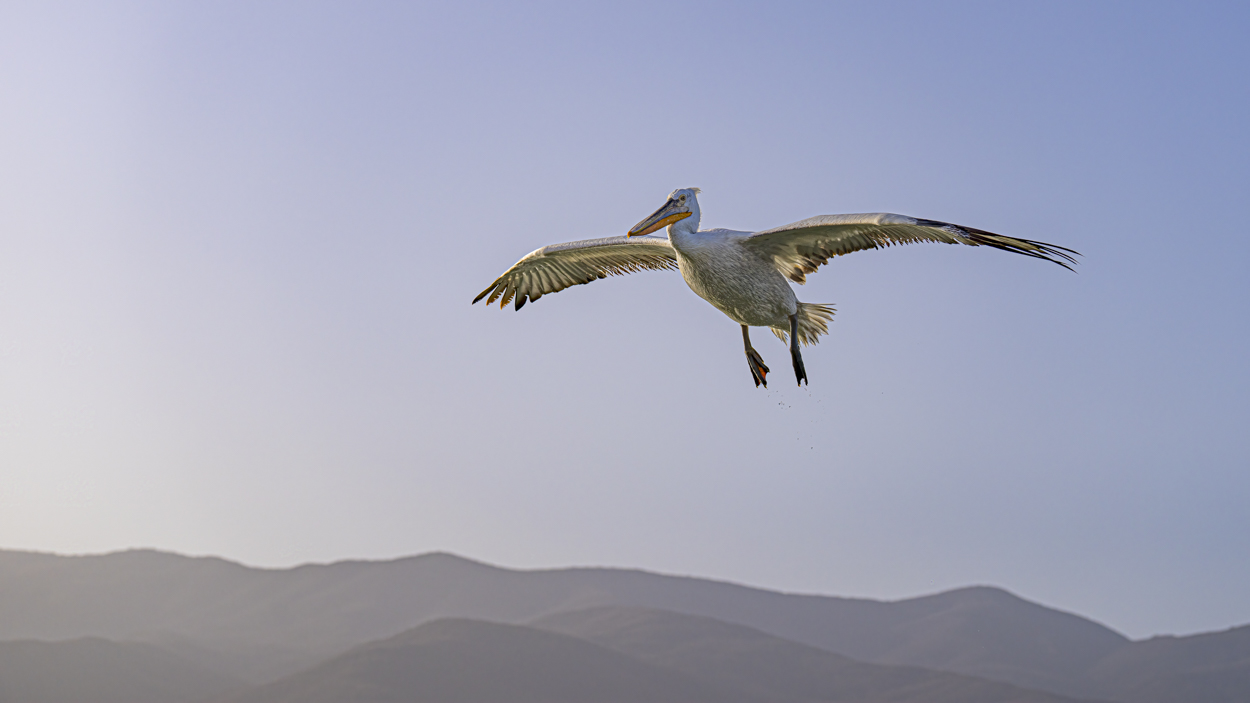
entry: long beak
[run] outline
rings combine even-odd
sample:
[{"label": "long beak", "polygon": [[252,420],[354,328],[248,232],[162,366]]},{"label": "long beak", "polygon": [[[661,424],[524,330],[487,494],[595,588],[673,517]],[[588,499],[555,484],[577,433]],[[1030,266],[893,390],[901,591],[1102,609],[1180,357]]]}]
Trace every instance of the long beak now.
[{"label": "long beak", "polygon": [[646,235],[686,218],[693,214],[687,210],[683,210],[676,200],[670,198],[663,206],[654,213],[634,226],[626,235],[630,237]]}]

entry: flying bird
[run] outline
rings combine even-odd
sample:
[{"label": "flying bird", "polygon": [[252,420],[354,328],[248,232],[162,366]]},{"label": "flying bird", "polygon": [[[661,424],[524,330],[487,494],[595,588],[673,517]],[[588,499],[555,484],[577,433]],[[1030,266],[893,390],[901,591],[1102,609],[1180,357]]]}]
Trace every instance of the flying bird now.
[{"label": "flying bird", "polygon": [[[500,302],[501,308],[514,299],[516,310],[544,295],[604,278],[646,269],[679,270],[690,289],[741,326],[747,360],[756,387],[767,386],[768,367],[750,342],[749,327],[766,327],[788,344],[798,385],[808,381],[799,346],[813,344],[827,331],[835,309],[828,305],[799,302],[788,282],[801,283],[832,257],[863,250],[920,242],[933,242],[991,247],[1048,261],[1070,269],[1079,253],[1056,245],[1004,236],[959,225],[887,213],[850,214],[818,216],[764,231],[750,232],[722,229],[700,230],[699,188],[673,190],[664,205],[621,236],[553,244],[534,251],[517,262],[472,301]],[[667,236],[648,236],[667,226]]]}]

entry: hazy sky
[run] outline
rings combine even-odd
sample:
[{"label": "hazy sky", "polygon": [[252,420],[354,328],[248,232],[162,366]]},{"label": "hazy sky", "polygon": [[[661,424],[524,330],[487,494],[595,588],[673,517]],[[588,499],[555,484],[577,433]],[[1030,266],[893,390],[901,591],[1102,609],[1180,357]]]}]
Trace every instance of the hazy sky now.
[{"label": "hazy sky", "polygon": [[[893,598],[986,583],[1098,619],[1134,637],[1250,623],[1250,231],[1249,6],[1244,3],[498,3],[5,3],[0,6],[0,547],[78,553],[148,546],[269,566],[444,550],[507,566],[617,565],[712,577],[792,591]],[[679,187],[702,187],[703,226],[761,229],[820,214],[889,210],[1069,246],[1085,254],[1078,272],[998,251],[924,244],[835,259],[797,291],[801,300],[837,305],[830,337],[804,352],[811,387],[794,388],[785,347],[760,329],[754,341],[775,372],[768,391],[752,386],[737,325],[689,291],[676,273],[647,272],[573,288],[513,313],[468,302],[520,256],[546,243],[621,234]]]}]

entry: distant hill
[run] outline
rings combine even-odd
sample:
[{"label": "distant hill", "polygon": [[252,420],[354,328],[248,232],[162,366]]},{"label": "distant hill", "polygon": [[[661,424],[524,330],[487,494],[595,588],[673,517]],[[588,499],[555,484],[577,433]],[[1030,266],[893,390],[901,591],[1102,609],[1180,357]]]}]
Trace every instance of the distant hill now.
[{"label": "distant hill", "polygon": [[467,617],[516,624],[558,612],[604,605],[634,605],[705,616],[750,627],[863,661],[930,667],[1078,696],[1090,694],[1081,677],[1086,667],[1128,643],[1128,639],[1092,621],[1025,601],[997,588],[972,588],[894,602],[781,593],[720,582],[620,569],[507,570],[440,553],[381,562],[344,562],[276,570],[251,568],[216,558],[195,558],[144,550],[94,556],[69,557],[0,551],[0,639],[29,638],[60,639],[88,635],[159,642],[193,642],[225,663],[233,652],[236,674],[257,682],[291,673],[357,644],[386,637],[439,617]]},{"label": "distant hill", "polygon": [[0,550],[0,640],[64,640],[93,637],[158,645],[166,655],[255,684],[269,682],[312,667],[361,644],[389,638],[427,622],[448,617],[520,624],[567,612],[606,606],[648,608],[716,619],[865,663],[917,667],[977,677],[1076,698],[1103,698],[1133,703],[1250,702],[1249,629],[1133,642],[1094,621],[1028,602],[998,588],[976,587],[892,602],[782,593],[703,579],[661,575],[636,570],[595,568],[521,571],[494,567],[443,553],[385,561],[352,561],[283,569],[257,569],[216,558],[193,558],[146,549],[103,555],[71,557]]},{"label": "distant hill", "polygon": [[645,703],[757,703],[732,691],[710,686],[675,672],[578,639],[527,627],[460,619],[446,619],[432,622],[383,641],[363,645],[301,673],[250,690],[231,699],[231,703]]},{"label": "distant hill", "polygon": [[[962,589],[889,604],[891,612],[859,631],[880,631],[878,649],[840,647],[834,650],[875,663],[905,664],[969,674],[1074,696],[1087,696],[1095,694],[1084,676],[1089,666],[1130,643],[1128,639],[1092,621],[1026,601],[1000,589],[980,587]],[[822,642],[815,636],[805,640],[819,646]],[[833,645],[831,636],[823,641]]]},{"label": "distant hill", "polygon": [[1144,703],[1171,703],[1175,701],[1200,701],[1204,703],[1245,703],[1250,700],[1250,625],[1224,631],[1183,637],[1164,636],[1131,643],[1097,662],[1089,671],[1090,689],[1107,698]]},{"label": "distant hill", "polygon": [[58,642],[22,641],[0,642],[0,703],[197,703],[242,688],[240,681],[203,668],[192,662],[150,645],[112,642],[97,637]]},{"label": "distant hill", "polygon": [[1071,700],[1060,696],[973,677],[911,667],[861,663],[817,648],[782,639],[755,629],[707,618],[645,608],[610,606],[557,614],[534,621],[531,626],[579,637],[659,666],[773,703],[820,701],[922,701],[926,703],[1054,703]]}]

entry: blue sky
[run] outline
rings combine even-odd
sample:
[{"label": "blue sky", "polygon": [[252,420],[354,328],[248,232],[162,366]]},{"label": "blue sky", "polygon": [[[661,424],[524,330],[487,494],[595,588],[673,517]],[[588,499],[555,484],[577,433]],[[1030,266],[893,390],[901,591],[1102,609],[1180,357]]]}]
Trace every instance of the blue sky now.
[{"label": "blue sky", "polygon": [[[240,3],[6,3],[0,20],[0,547],[79,553],[148,546],[270,565],[446,550],[508,566],[618,565],[721,578],[784,590],[893,598],[986,583],[1093,617],[1134,637],[1250,623],[1250,474],[1246,201],[1250,183],[1248,14],[1242,3],[469,4]],[[755,344],[777,373],[768,391],[752,387],[736,324],[692,294],[676,274],[649,272],[570,289],[513,313],[468,302],[518,257],[546,243],[621,234],[679,187],[702,187],[703,226],[758,230],[820,214],[888,210],[1069,246],[1085,254],[1077,273],[1003,252],[929,245],[860,253],[833,261],[797,290],[800,299],[838,307],[829,338],[804,352],[811,386],[789,386],[785,348],[761,330]]]}]

